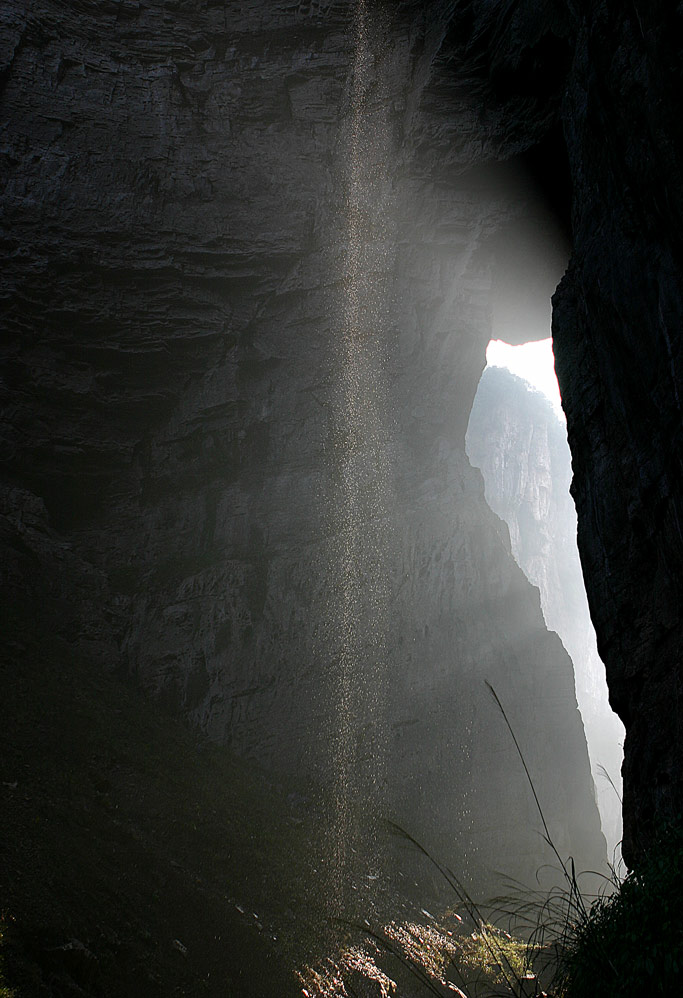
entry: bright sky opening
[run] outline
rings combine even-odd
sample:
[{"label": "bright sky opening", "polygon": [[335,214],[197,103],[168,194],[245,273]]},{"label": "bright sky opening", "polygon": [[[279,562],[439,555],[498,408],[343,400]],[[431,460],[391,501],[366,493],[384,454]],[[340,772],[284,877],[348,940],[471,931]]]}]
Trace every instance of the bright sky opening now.
[{"label": "bright sky opening", "polygon": [[487,349],[487,365],[506,368],[519,377],[525,380],[545,395],[552,403],[559,415],[563,416],[557,379],[555,373],[551,337],[543,340],[513,346],[500,340],[491,340]]}]

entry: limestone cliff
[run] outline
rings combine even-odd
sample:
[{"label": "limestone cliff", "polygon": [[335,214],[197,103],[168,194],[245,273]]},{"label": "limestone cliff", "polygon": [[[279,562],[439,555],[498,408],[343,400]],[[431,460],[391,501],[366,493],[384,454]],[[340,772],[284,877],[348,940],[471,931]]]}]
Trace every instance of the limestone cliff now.
[{"label": "limestone cliff", "polygon": [[[324,785],[343,840],[353,797],[393,816],[473,877],[493,868],[528,878],[545,858],[531,793],[483,681],[491,681],[509,710],[560,850],[593,867],[604,855],[569,657],[543,621],[537,594],[512,560],[505,528],[485,504],[482,482],[464,455],[465,430],[490,335],[498,286],[519,248],[510,234],[516,219],[540,213],[528,183],[499,165],[535,144],[553,121],[547,99],[516,99],[497,112],[464,58],[465,22],[452,22],[452,5],[251,2],[35,4],[11,1],[3,16],[3,370],[2,465],[5,478],[6,598],[25,592],[78,651],[133,677],[147,692],[238,752]],[[544,279],[526,295],[542,313],[555,282]],[[527,260],[547,276],[544,248]]]},{"label": "limestone cliff", "polygon": [[549,629],[557,632],[573,660],[578,704],[583,718],[602,825],[611,857],[621,839],[621,764],[623,753],[623,727],[609,707],[604,666],[597,653],[595,633],[590,619],[576,543],[576,514],[570,494],[571,464],[565,426],[545,396],[502,367],[487,367],[480,383],[468,426],[467,449],[471,462],[483,472],[487,503],[508,524],[513,555],[531,583],[539,588],[544,618]]},{"label": "limestone cliff", "polygon": [[567,421],[574,472],[573,492],[579,521],[579,543],[600,654],[606,665],[611,704],[625,723],[624,800],[624,856],[631,865],[643,854],[658,823],[680,819],[683,812],[683,766],[681,660],[683,596],[683,504],[681,345],[683,306],[680,239],[683,202],[680,117],[675,96],[681,89],[683,24],[680,5],[634,1],[625,8],[610,1],[577,7],[575,56],[564,99],[563,114],[573,187],[573,253],[570,268],[554,300],[553,334],[557,369]]},{"label": "limestone cliff", "polygon": [[498,0],[467,5],[465,46],[488,83],[487,106],[504,121],[514,121],[516,105],[548,112],[529,162],[540,187],[570,235],[572,254],[568,271],[553,301],[554,349],[573,463],[579,546],[590,608],[607,674],[611,705],[625,724],[624,799],[624,857],[633,865],[644,854],[658,825],[680,821],[683,812],[682,699],[680,678],[682,589],[681,340],[682,289],[680,239],[683,189],[681,128],[677,99],[681,86],[683,31],[681,5],[635,0],[625,6],[613,0],[537,3],[532,0]]}]

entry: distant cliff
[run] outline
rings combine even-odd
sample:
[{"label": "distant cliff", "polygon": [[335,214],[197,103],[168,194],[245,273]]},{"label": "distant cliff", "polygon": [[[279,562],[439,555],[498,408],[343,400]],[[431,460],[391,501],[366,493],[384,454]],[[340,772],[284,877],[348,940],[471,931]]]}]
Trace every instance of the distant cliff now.
[{"label": "distant cliff", "polygon": [[[590,618],[576,542],[576,514],[569,490],[571,479],[571,460],[564,424],[546,398],[522,380],[501,367],[488,367],[482,376],[472,410],[467,437],[469,460],[483,472],[487,503],[508,525],[513,555],[531,582],[540,589],[542,611],[549,629],[558,633],[574,664],[577,697],[585,727],[602,824],[611,854],[621,838],[620,774],[623,746],[623,725],[609,707],[604,667],[597,652],[595,633]],[[616,786],[610,786],[605,770]]]}]

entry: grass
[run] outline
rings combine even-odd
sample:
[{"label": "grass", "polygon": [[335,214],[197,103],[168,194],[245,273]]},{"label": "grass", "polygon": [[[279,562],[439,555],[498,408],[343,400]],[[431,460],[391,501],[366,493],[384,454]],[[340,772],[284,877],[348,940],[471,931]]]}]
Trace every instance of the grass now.
[{"label": "grass", "polygon": [[549,842],[564,872],[565,886],[544,896],[536,895],[526,906],[518,905],[515,912],[517,924],[532,913],[536,925],[530,937],[538,944],[548,938],[554,951],[555,971],[550,985],[556,998],[593,998],[598,994],[616,998],[639,998],[643,995],[670,995],[680,992],[683,973],[683,822],[670,823],[662,828],[634,871],[621,880],[612,870],[612,881],[605,879],[604,889],[598,897],[586,897],[581,890],[572,862],[564,863],[550,837],[529,771],[505,712],[494,690],[489,687],[509,729],[533,792]]},{"label": "grass", "polygon": [[[520,995],[524,978],[534,987],[543,979],[556,998],[588,998],[596,993],[617,994],[615,990],[576,990],[576,973],[586,950],[596,949],[592,932],[602,913],[615,910],[615,901],[602,897],[592,899],[583,893],[572,860],[563,860],[551,837],[528,767],[504,708],[493,688],[487,684],[508,728],[536,803],[547,841],[555,856],[561,876],[559,885],[548,892],[530,891],[518,884],[514,893],[485,906],[477,904],[454,872],[437,861],[403,829],[393,825],[395,833],[407,841],[436,868],[453,893],[465,917],[451,910],[438,920],[422,908],[430,923],[417,919],[390,922],[375,930],[367,928],[365,946],[346,947],[322,968],[310,968],[301,979],[308,998],[353,997],[352,970],[377,983],[382,998],[389,998],[409,976],[414,990],[417,981],[422,992],[441,996],[454,992],[462,998]],[[509,927],[516,929],[517,937],[485,917],[485,910],[508,920]],[[605,876],[603,888],[613,886]]]},{"label": "grass", "polygon": [[357,980],[358,976],[374,983],[381,997],[430,994],[450,998],[490,998],[519,994],[519,981],[532,971],[534,959],[548,955],[537,941],[517,937],[492,922],[486,913],[491,909],[477,903],[453,871],[441,864],[401,827],[392,824],[393,832],[434,866],[457,899],[457,905],[436,917],[424,908],[415,910],[411,916],[380,923],[373,928],[367,923],[347,923],[349,942],[321,964],[308,967],[300,977],[307,998],[353,998],[366,992]]},{"label": "grass", "polygon": [[611,897],[598,899],[584,918],[576,922],[565,944],[557,990],[560,998],[591,998],[598,993],[616,998],[639,998],[643,995],[672,995],[680,993],[683,974],[683,831],[679,824],[662,830],[636,870],[628,874]]},{"label": "grass", "polygon": [[[441,916],[388,922],[375,932],[365,929],[365,941],[352,941],[317,966],[307,968],[300,976],[304,994],[310,998],[349,998],[366,993],[359,982],[373,982],[378,998],[428,994],[452,998],[475,998],[516,994],[517,981],[530,971],[530,950],[525,942],[489,922],[480,923],[473,932],[455,912],[446,912]],[[359,936],[364,934],[358,925]]]},{"label": "grass", "polygon": [[[667,829],[636,873],[630,874],[609,898],[586,899],[571,863],[560,860],[564,886],[548,894],[518,893],[493,909],[478,905],[452,871],[435,863],[454,895],[457,912],[378,920],[374,930],[358,923],[333,958],[320,959],[331,936],[321,929],[320,880],[326,832],[312,807],[293,815],[287,792],[256,767],[198,739],[197,735],[89,660],[80,657],[40,619],[39,609],[14,602],[2,624],[11,639],[0,669],[3,724],[0,728],[0,800],[3,811],[0,881],[0,998],[82,995],[115,998],[285,997],[307,990],[311,996],[378,995],[511,995],[524,973],[535,967],[551,985],[553,998],[622,998],[678,994],[683,973],[683,833]],[[435,861],[406,832],[397,831],[431,862]],[[514,916],[509,932],[499,926],[504,915]],[[309,966],[297,982],[295,967]]]},{"label": "grass", "polygon": [[410,945],[405,945],[405,931],[390,938],[403,946],[403,959],[412,965],[431,993],[444,994],[437,985],[452,987],[445,969],[452,968],[469,994],[518,995],[520,978],[535,970],[553,998],[636,998],[680,994],[683,969],[683,821],[664,826],[635,871],[620,879],[613,869],[611,879],[605,876],[598,896],[584,893],[571,860],[564,861],[552,840],[527,765],[503,707],[493,688],[489,686],[511,735],[533,793],[548,842],[558,860],[562,883],[548,892],[530,891],[518,885],[514,894],[491,903],[498,918],[506,916],[525,943],[483,919],[482,908],[473,901],[455,875],[428,855],[420,844],[406,836],[437,867],[473,923],[479,923],[479,930],[444,941],[409,927]]},{"label": "grass", "polygon": [[510,976],[507,971],[511,971],[516,979],[522,978],[532,970],[529,947],[526,943],[491,923],[485,923],[480,926],[479,932],[474,932],[458,941],[458,952],[456,958],[460,961],[461,974],[471,979],[478,976],[486,986],[500,987],[508,984]]}]

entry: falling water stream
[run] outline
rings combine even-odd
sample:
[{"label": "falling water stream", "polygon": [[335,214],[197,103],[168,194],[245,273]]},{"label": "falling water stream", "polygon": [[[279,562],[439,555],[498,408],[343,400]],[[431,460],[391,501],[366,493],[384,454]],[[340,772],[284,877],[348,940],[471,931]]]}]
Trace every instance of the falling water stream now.
[{"label": "falling water stream", "polygon": [[373,865],[366,838],[376,839],[371,827],[381,806],[387,750],[385,706],[387,685],[387,636],[390,589],[389,552],[391,545],[392,480],[386,374],[386,326],[392,254],[387,218],[387,165],[391,144],[387,105],[371,46],[369,16],[365,0],[359,0],[354,15],[354,50],[350,94],[350,115],[343,142],[345,255],[343,263],[343,295],[341,333],[337,359],[338,377],[333,407],[335,490],[332,506],[335,536],[332,568],[336,579],[331,610],[334,656],[332,697],[337,709],[331,744],[333,783],[331,824],[332,904],[340,906],[345,881],[354,875],[351,857],[359,855]]}]

